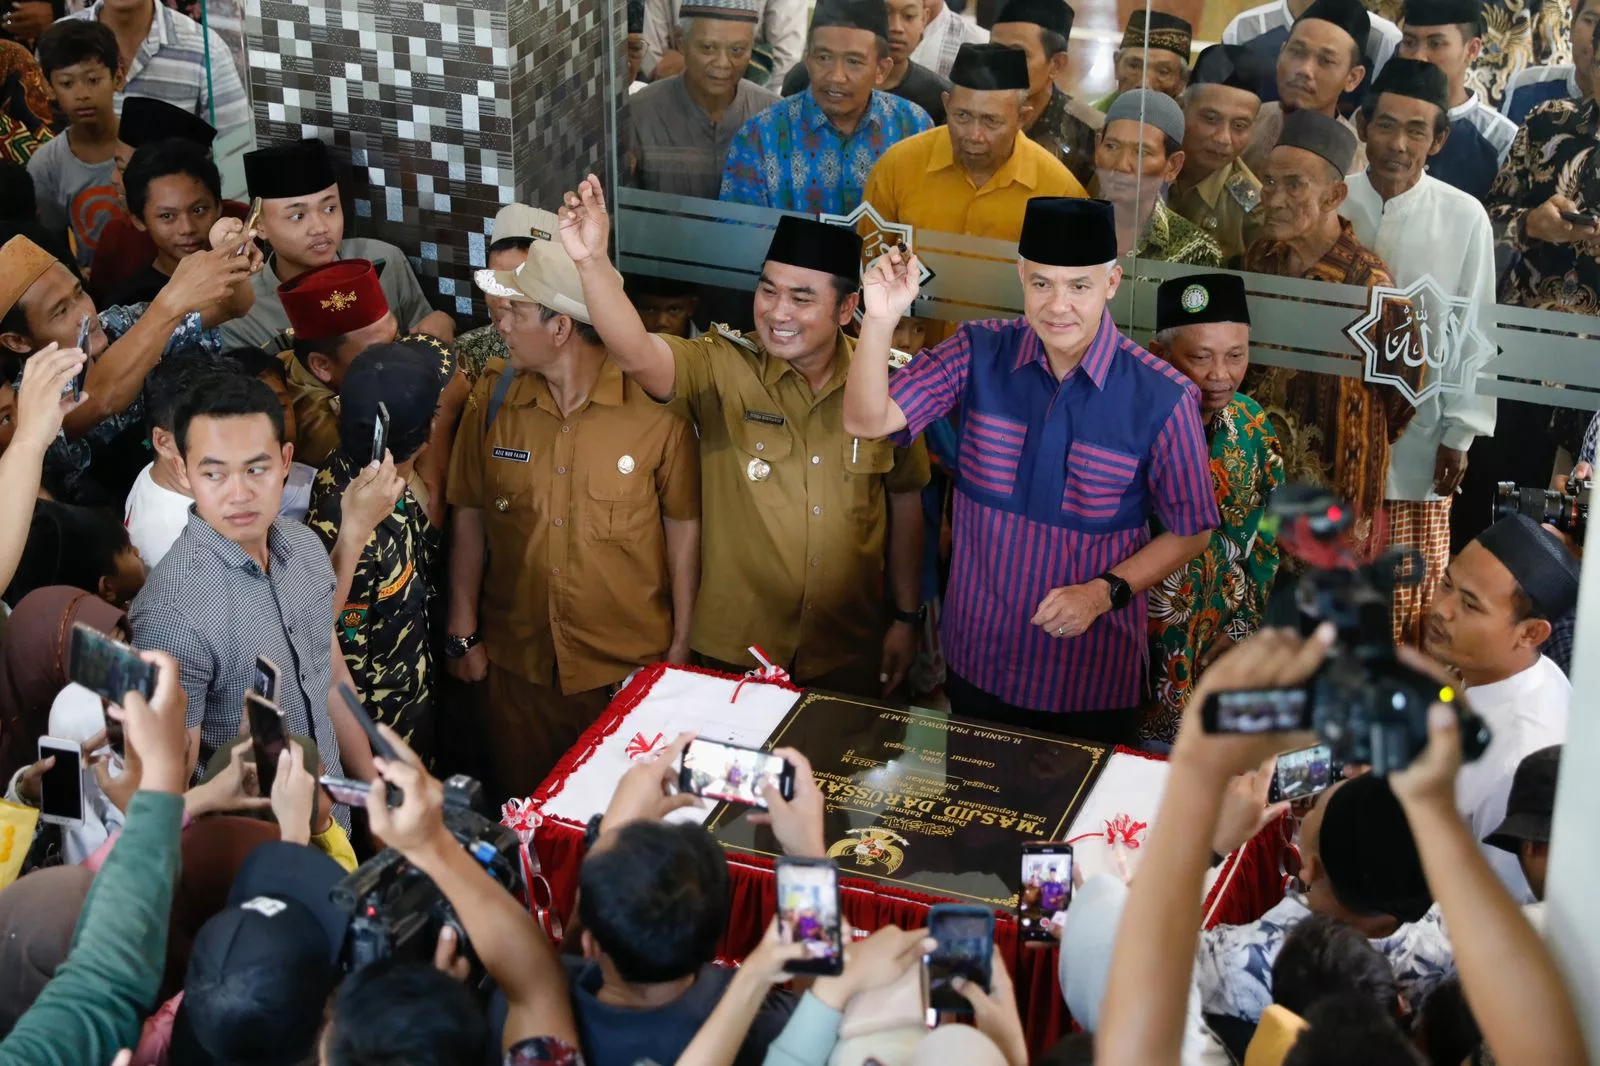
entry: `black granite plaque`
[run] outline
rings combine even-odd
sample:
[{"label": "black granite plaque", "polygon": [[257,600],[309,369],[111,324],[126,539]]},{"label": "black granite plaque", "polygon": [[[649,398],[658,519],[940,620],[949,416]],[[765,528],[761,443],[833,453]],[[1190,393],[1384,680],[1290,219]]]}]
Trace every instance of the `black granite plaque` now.
[{"label": "black granite plaque", "polygon": [[[945,712],[902,708],[833,694],[805,693],[773,733],[764,748],[793,747],[809,758],[826,803],[825,838],[842,874],[881,881],[934,896],[1001,907],[1014,907],[1020,886],[1020,844],[1061,838],[1109,757],[1111,746],[954,717]],[[721,805],[708,820],[707,826],[728,849],[770,857],[780,852],[770,830],[749,823],[743,806]]]}]

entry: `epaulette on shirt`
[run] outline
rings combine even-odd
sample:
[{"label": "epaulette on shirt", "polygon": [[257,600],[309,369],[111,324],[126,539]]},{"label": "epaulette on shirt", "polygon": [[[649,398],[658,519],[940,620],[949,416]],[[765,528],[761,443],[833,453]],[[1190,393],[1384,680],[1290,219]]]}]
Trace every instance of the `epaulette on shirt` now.
[{"label": "epaulette on shirt", "polygon": [[723,323],[712,323],[712,330],[729,341],[751,352],[759,352],[759,346],[756,341],[743,335],[742,331],[735,330]]},{"label": "epaulette on shirt", "polygon": [[1243,174],[1235,174],[1226,182],[1224,187],[1246,212],[1253,212],[1260,203],[1260,191]]}]

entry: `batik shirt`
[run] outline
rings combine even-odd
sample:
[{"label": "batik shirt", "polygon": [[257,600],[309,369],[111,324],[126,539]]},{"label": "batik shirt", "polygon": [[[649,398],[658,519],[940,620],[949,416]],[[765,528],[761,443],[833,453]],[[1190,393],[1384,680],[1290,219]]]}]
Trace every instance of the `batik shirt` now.
[{"label": "batik shirt", "polygon": [[1284,479],[1283,462],[1275,432],[1258,403],[1238,393],[1230,404],[1209,420],[1210,470],[1222,519],[1202,553],[1149,591],[1153,687],[1160,707],[1145,728],[1145,736],[1171,743],[1197,677],[1196,660],[1206,655],[1220,635],[1239,643],[1256,631],[1280,557],[1275,533],[1261,530],[1268,496]]},{"label": "batik shirt", "polygon": [[1600,239],[1570,243],[1553,243],[1529,239],[1523,231],[1527,214],[1558,193],[1571,199],[1580,213],[1600,210],[1600,185],[1590,176],[1597,161],[1594,153],[1600,128],[1600,111],[1594,101],[1556,101],[1534,109],[1518,132],[1509,154],[1487,197],[1486,206],[1503,252],[1513,252],[1516,260],[1501,280],[1499,301],[1534,308],[1551,308],[1600,315]]},{"label": "batik shirt", "polygon": [[858,206],[874,164],[890,146],[907,137],[933,127],[928,113],[911,101],[874,89],[868,107],[851,135],[842,135],[821,110],[810,90],[782,100],[751,119],[734,138],[724,167],[720,195],[722,200],[807,213],[848,213]]},{"label": "batik shirt", "polygon": [[1485,27],[1483,50],[1468,73],[1468,87],[1480,92],[1491,107],[1499,107],[1511,79],[1518,71],[1530,66],[1569,63],[1572,59],[1570,44],[1573,5],[1562,0],[1487,0],[1483,8]]},{"label": "batik shirt", "polygon": [[1052,85],[1050,102],[1031,128],[1026,131],[1029,138],[1049,152],[1066,166],[1086,188],[1095,175],[1094,159],[1096,134],[1104,126],[1105,115]]},{"label": "batik shirt", "polygon": [[1133,250],[1134,257],[1154,261],[1221,269],[1224,265],[1224,255],[1215,241],[1201,229],[1169,208],[1165,202],[1158,198],[1143,237]]},{"label": "batik shirt", "polygon": [[470,386],[475,385],[490,359],[507,359],[509,354],[504,338],[492,324],[474,329],[457,337],[455,343],[455,356],[457,365],[467,379]]},{"label": "batik shirt", "polygon": [[[98,505],[108,501],[96,497],[96,488],[89,479],[90,465],[114,450],[124,433],[142,432],[145,418],[142,394],[121,411],[105,418],[82,437],[69,438],[63,430],[47,450],[43,468],[43,485],[54,495],[65,502],[81,502]],[[189,312],[183,319],[164,348],[163,355],[199,352],[215,357],[221,354],[223,347],[219,332],[202,327],[199,313]],[[108,347],[132,329],[148,308],[146,303],[108,307],[98,313],[100,324],[106,334]],[[110,492],[119,500],[126,494],[127,485],[120,485],[120,492]],[[20,391],[22,375],[20,369],[12,385]],[[133,469],[134,475],[147,459],[142,454]],[[111,455],[120,462],[124,457]]]},{"label": "batik shirt", "polygon": [[[429,602],[438,568],[434,531],[409,486],[396,502],[393,512],[380,523],[362,551],[346,602],[339,606],[334,627],[347,665],[363,702],[378,721],[387,724],[410,743],[429,717],[433,706],[435,669],[429,637]],[[364,468],[340,449],[317,474],[306,522],[332,553],[340,531],[343,491]],[[426,728],[419,733],[425,754],[430,737]]]},{"label": "batik shirt", "polygon": [[[1204,1013],[1228,1015],[1255,1022],[1273,999],[1271,986],[1273,965],[1289,931],[1312,913],[1299,898],[1288,896],[1254,923],[1235,926],[1219,926],[1202,933],[1195,974]],[[1401,991],[1409,1003],[1417,1004],[1454,973],[1453,955],[1439,909],[1436,904],[1420,921],[1401,925],[1391,936],[1368,941],[1389,961]]]}]

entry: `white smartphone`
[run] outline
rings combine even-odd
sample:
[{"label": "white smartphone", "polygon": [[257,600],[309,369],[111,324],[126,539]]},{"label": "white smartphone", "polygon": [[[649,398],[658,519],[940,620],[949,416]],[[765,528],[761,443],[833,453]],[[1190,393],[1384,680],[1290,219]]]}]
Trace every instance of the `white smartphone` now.
[{"label": "white smartphone", "polygon": [[41,818],[48,823],[70,826],[80,826],[84,819],[84,802],[81,746],[76,742],[46,736],[39,739],[38,746],[38,760],[54,756],[54,765],[44,773],[39,782]]}]

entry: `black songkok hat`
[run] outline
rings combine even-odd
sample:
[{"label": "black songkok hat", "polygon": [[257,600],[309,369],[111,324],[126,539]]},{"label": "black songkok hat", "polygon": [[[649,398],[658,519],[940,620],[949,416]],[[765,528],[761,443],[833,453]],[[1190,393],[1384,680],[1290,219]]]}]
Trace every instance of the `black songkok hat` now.
[{"label": "black songkok hat", "polygon": [[1217,44],[1206,48],[1196,61],[1191,80],[1192,84],[1215,84],[1246,91],[1259,96],[1263,81],[1273,71],[1255,52],[1242,45]]},{"label": "black songkok hat", "polygon": [[1169,51],[1179,55],[1187,64],[1192,50],[1192,26],[1188,21],[1167,13],[1137,9],[1130,15],[1120,47],[1124,49],[1141,48],[1155,48]]},{"label": "black songkok hat", "polygon": [[887,3],[883,0],[820,0],[815,9],[811,24],[812,28],[839,27],[872,31],[876,37],[887,38],[889,34]]},{"label": "black songkok hat", "polygon": [[1496,522],[1478,536],[1476,542],[1490,552],[1508,569],[1523,591],[1546,618],[1555,619],[1574,609],[1577,600],[1579,581],[1579,565],[1577,560],[1556,538],[1527,516],[1518,514]]},{"label": "black songkok hat", "polygon": [[1000,11],[995,23],[1030,23],[1065,37],[1069,36],[1075,19],[1075,10],[1063,0],[1009,0]]},{"label": "black songkok hat", "polygon": [[1295,22],[1316,19],[1332,23],[1347,33],[1364,56],[1367,50],[1371,29],[1370,13],[1358,0],[1314,0],[1311,6],[1306,9]]},{"label": "black songkok hat", "polygon": [[1449,109],[1449,88],[1447,76],[1441,68],[1431,63],[1397,57],[1390,59],[1372,82],[1369,92],[1374,100],[1380,93],[1390,93],[1414,98],[1435,105],[1448,115]]},{"label": "black songkok hat", "polygon": [[1156,328],[1158,332],[1188,325],[1219,322],[1251,324],[1243,280],[1235,274],[1210,273],[1173,278],[1162,283],[1157,290]]},{"label": "black songkok hat", "polygon": [[318,139],[310,138],[301,141],[271,146],[248,153],[243,158],[248,189],[251,196],[266,199],[283,199],[311,195],[322,191],[337,183],[326,146]]},{"label": "black songkok hat", "polygon": [[1328,795],[1321,828],[1318,852],[1335,897],[1347,908],[1361,915],[1389,915],[1404,923],[1419,921],[1432,906],[1432,898],[1407,817],[1387,781],[1369,773],[1343,783]]},{"label": "black songkok hat", "polygon": [[1341,122],[1323,114],[1298,108],[1285,117],[1277,146],[1289,146],[1304,149],[1322,157],[1344,174],[1349,173],[1357,147],[1355,134]]},{"label": "black songkok hat", "polygon": [[119,139],[133,149],[164,139],[177,138],[193,142],[210,151],[218,131],[203,119],[190,112],[158,99],[146,97],[127,97],[124,103],[119,122]]},{"label": "black songkok hat", "polygon": [[1104,264],[1119,258],[1113,206],[1106,200],[1060,197],[1035,197],[1028,200],[1018,250],[1020,258],[1044,265],[1072,267]]},{"label": "black songkok hat", "polygon": [[861,268],[862,238],[855,230],[793,215],[784,215],[780,220],[764,260],[820,271],[853,281],[859,281]]},{"label": "black songkok hat", "polygon": [[1026,53],[1018,48],[992,43],[964,43],[960,47],[951,68],[949,78],[954,85],[978,91],[1028,90],[1029,84]]},{"label": "black songkok hat", "polygon": [[1407,0],[1403,7],[1402,20],[1407,26],[1439,26],[1451,24],[1472,24],[1479,35],[1483,32],[1484,17],[1482,0]]}]

